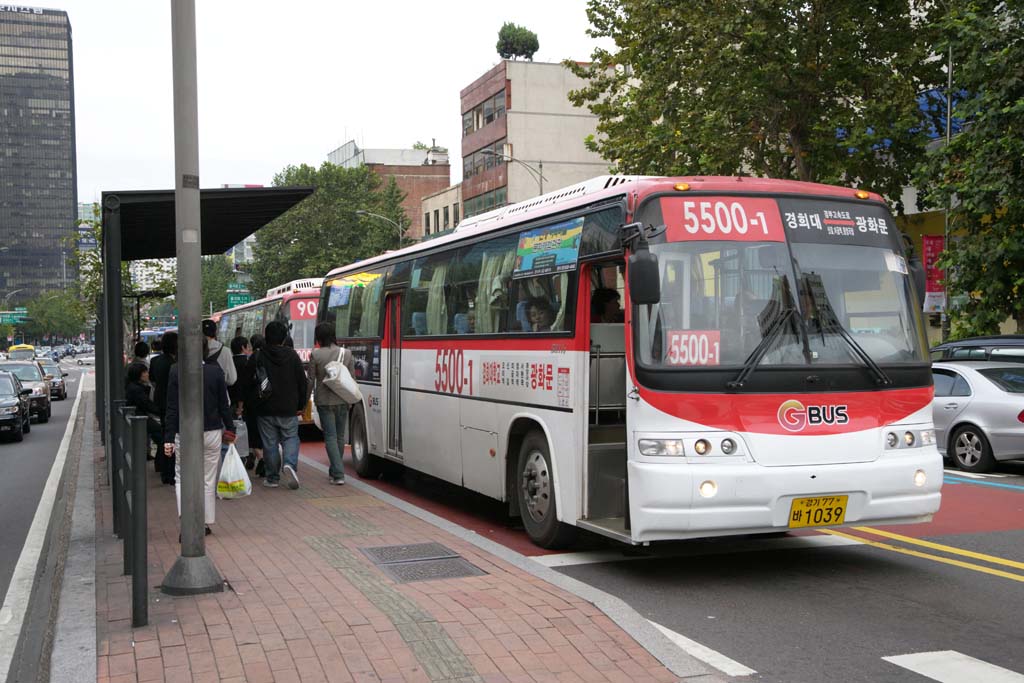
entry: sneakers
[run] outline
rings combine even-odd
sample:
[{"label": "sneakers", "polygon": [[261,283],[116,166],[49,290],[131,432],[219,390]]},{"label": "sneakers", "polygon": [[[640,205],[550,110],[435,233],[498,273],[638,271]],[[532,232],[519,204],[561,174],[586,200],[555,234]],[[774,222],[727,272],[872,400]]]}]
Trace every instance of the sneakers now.
[{"label": "sneakers", "polygon": [[291,466],[286,464],[283,468],[283,472],[285,480],[285,484],[289,489],[294,490],[299,488],[299,481],[296,472]]},{"label": "sneakers", "polygon": [[278,482],[269,480],[270,479],[265,479],[262,485],[267,488],[278,488],[279,486]]},{"label": "sneakers", "polygon": [[330,484],[340,486],[345,484],[345,479],[342,477],[330,477],[329,480]]}]

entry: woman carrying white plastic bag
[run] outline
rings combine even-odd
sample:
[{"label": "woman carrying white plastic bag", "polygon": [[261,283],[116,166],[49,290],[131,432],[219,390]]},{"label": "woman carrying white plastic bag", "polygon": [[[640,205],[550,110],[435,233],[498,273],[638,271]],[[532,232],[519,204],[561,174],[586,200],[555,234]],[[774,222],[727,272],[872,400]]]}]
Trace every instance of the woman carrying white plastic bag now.
[{"label": "woman carrying white plastic bag", "polygon": [[234,443],[230,443],[221,470],[217,488],[217,497],[223,499],[240,498],[251,494],[252,488],[251,482],[243,462]]},{"label": "woman carrying white plastic bag", "polygon": [[349,403],[341,396],[324,383],[328,376],[328,365],[339,362],[343,364],[350,377],[354,377],[355,368],[351,352],[336,345],[335,331],[329,323],[321,323],[316,326],[314,336],[318,347],[312,351],[310,363],[311,374],[314,381],[314,401],[319,417],[329,461],[329,479],[331,484],[344,485],[343,455],[347,437],[349,410]]}]

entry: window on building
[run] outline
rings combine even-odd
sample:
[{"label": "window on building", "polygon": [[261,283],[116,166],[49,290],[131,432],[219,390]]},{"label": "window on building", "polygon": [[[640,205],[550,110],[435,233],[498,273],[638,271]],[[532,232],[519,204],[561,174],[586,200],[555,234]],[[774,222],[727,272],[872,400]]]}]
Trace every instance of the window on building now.
[{"label": "window on building", "polygon": [[443,229],[446,230],[450,228],[450,217],[449,208],[447,205],[443,207]]},{"label": "window on building", "polygon": [[425,234],[430,234],[430,213],[425,211],[424,216],[424,228]]},{"label": "window on building", "polygon": [[460,221],[460,217],[459,206],[458,201],[452,205],[453,215],[454,216],[453,221],[453,227],[457,227]]},{"label": "window on building", "polygon": [[439,230],[440,222],[440,212],[438,208],[434,210],[433,220],[435,228]]},{"label": "window on building", "polygon": [[471,110],[463,114],[463,133],[464,137],[505,116],[506,108],[505,91],[502,90],[478,105]]}]

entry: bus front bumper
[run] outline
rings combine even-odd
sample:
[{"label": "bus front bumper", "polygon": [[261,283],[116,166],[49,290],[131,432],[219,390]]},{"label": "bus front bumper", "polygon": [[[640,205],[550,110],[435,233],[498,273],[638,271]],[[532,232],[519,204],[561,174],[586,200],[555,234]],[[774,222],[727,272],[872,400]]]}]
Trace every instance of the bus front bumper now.
[{"label": "bus front bumper", "polygon": [[[933,446],[900,452],[886,453],[873,462],[821,465],[764,467],[753,462],[729,463],[704,463],[628,461],[628,472],[631,539],[636,543],[653,541],[725,535],[778,532],[789,530],[791,508],[794,498],[839,495],[849,496],[842,525],[859,524],[897,524],[929,521],[940,506],[943,466],[941,456]],[[715,494],[707,498],[701,494],[701,484],[712,481],[714,486],[704,486],[705,494],[714,488]]]}]

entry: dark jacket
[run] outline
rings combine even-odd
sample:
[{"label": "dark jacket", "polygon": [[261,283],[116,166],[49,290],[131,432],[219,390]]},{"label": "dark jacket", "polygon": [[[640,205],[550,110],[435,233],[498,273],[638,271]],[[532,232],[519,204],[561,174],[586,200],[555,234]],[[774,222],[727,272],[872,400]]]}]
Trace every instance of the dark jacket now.
[{"label": "dark jacket", "polygon": [[[217,363],[203,363],[203,385],[204,431],[220,430],[221,429],[234,430],[234,422],[230,410],[224,374]],[[178,365],[174,364],[170,370],[167,398],[167,410],[164,425],[165,440],[172,443],[179,430],[179,394]]]},{"label": "dark jacket", "polygon": [[150,363],[150,378],[151,382],[154,386],[154,400],[159,409],[157,414],[162,417],[166,414],[167,402],[168,385],[170,370],[175,361],[168,354],[159,354],[152,359]]},{"label": "dark jacket", "polygon": [[[251,355],[246,365],[243,381],[243,394],[249,399],[254,399],[255,414],[259,416],[276,416],[280,417],[293,416],[304,409],[309,399],[309,389],[306,374],[301,361],[295,350],[282,346],[268,346]],[[255,399],[255,381],[256,367],[261,363],[268,373],[272,390],[271,396],[266,399]]]},{"label": "dark jacket", "polygon": [[129,382],[126,388],[125,400],[127,405],[135,408],[135,415],[139,416],[148,415],[162,416],[159,407],[149,396],[149,386],[140,382]]},{"label": "dark jacket", "polygon": [[[237,380],[236,383],[228,387],[229,396],[233,410],[238,403],[243,400],[243,383]],[[234,354],[232,359],[236,372],[236,377],[240,378],[243,376],[245,366],[249,358],[244,354]]]}]

